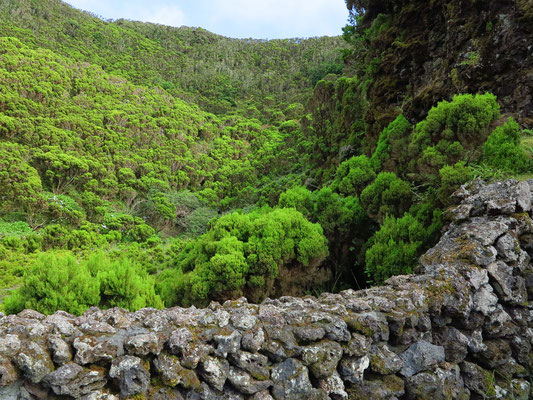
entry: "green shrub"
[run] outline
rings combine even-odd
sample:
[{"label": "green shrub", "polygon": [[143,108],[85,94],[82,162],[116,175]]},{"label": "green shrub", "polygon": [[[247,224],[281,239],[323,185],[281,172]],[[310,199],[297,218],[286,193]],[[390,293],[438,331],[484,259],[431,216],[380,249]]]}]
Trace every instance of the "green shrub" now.
[{"label": "green shrub", "polygon": [[297,210],[303,214],[307,219],[313,214],[314,202],[313,197],[313,193],[306,188],[302,186],[297,186],[282,193],[279,198],[278,206],[282,208],[293,208]]},{"label": "green shrub", "polygon": [[[246,214],[235,213],[226,215],[217,220],[206,234],[189,243],[178,257],[175,264],[180,272],[163,273],[159,280],[158,289],[168,307],[177,304],[205,304],[212,299],[221,300],[245,294],[254,301],[276,293],[275,281],[281,269],[302,268],[302,275],[311,277],[313,271],[328,254],[326,240],[319,225],[310,223],[296,209],[265,209]],[[312,285],[318,283],[307,280],[304,285]],[[173,293],[170,287],[182,292]]]},{"label": "green shrub", "polygon": [[[0,141],[0,211],[6,211],[12,209],[21,209],[25,212],[31,212],[38,209],[42,190],[42,184],[41,179],[37,171],[27,161],[29,152],[29,148],[18,144]],[[0,119],[0,133],[2,122]]]},{"label": "green shrub", "polygon": [[12,222],[6,222],[0,221],[0,238],[8,236],[18,236],[16,237],[26,236],[32,233],[33,231],[29,225],[25,222],[20,221]]},{"label": "green shrub", "polygon": [[398,217],[408,210],[412,199],[412,192],[408,183],[397,177],[394,173],[388,172],[382,172],[377,177],[374,182],[365,188],[361,194],[361,203],[371,217],[376,218],[379,222],[383,221],[386,215]]},{"label": "green shrub", "polygon": [[441,204],[446,207],[452,205],[451,196],[461,185],[473,179],[473,172],[470,167],[466,166],[464,162],[460,162],[452,166],[445,166],[439,170],[440,183],[437,192],[438,199]]},{"label": "green shrub", "polygon": [[129,232],[129,236],[132,240],[140,243],[144,242],[155,234],[155,229],[148,225],[144,223],[140,223],[140,221],[136,221],[135,227]]},{"label": "green shrub", "polygon": [[7,248],[14,250],[21,250],[23,245],[23,240],[18,236],[7,236],[2,239],[2,244]]},{"label": "green shrub", "polygon": [[43,254],[24,275],[22,282],[22,286],[4,300],[4,310],[8,313],[17,313],[27,308],[47,314],[51,314],[58,310],[63,310],[78,315],[91,306],[98,305],[100,300],[100,287],[98,281],[92,277],[86,265],[77,263],[73,256],[60,257],[53,254]]},{"label": "green shrub", "polygon": [[346,195],[359,195],[367,185],[375,179],[376,175],[371,160],[363,155],[361,156],[353,157],[339,165],[336,172],[335,178],[331,184],[331,188],[339,193]]},{"label": "green shrub", "polygon": [[502,126],[498,127],[492,132],[483,146],[483,162],[489,165],[489,166],[514,173],[521,173],[529,171],[531,167],[531,161],[527,154],[520,145],[520,126],[510,117],[507,122]]},{"label": "green shrub", "polygon": [[45,212],[51,220],[61,223],[75,226],[81,224],[86,218],[85,212],[81,206],[70,196],[59,194],[55,194],[48,192],[43,192],[42,197],[47,205]]},{"label": "green shrub", "polygon": [[491,123],[499,117],[499,106],[494,95],[488,93],[475,95],[467,94],[454,96],[451,102],[443,101],[431,109],[425,119],[416,125],[409,148],[409,155],[411,159],[410,168],[419,174],[418,180],[425,182],[430,181],[434,182],[438,175],[438,170],[447,164],[452,165],[462,160],[478,160],[481,154],[479,150],[489,135]]},{"label": "green shrub", "polygon": [[385,170],[388,171],[397,171],[402,168],[406,157],[406,147],[408,144],[409,137],[412,127],[408,120],[401,114],[397,118],[386,127],[381,133],[378,140],[377,146],[370,160],[371,165],[375,171]]},{"label": "green shrub", "polygon": [[360,204],[359,199],[355,196],[344,197],[338,194],[333,192],[331,188],[325,187],[314,194],[314,206],[311,220],[319,223],[324,230],[325,235],[331,240],[339,240],[355,230],[361,229],[364,224],[368,219],[368,215]]},{"label": "green shrub", "polygon": [[23,244],[25,249],[27,253],[33,253],[38,251],[42,249],[42,244],[43,240],[41,235],[35,234],[31,234],[27,236],[26,235],[25,241]]},{"label": "green shrub", "polygon": [[381,284],[390,277],[396,275],[412,273],[413,269],[416,265],[420,249],[423,243],[427,238],[427,233],[422,224],[414,217],[407,212],[403,217],[397,219],[391,216],[386,217],[381,227],[370,240],[371,245],[365,254],[366,266],[366,272],[373,283],[377,284]]},{"label": "green shrub", "polygon": [[97,253],[87,260],[78,262],[71,254],[62,255],[51,253],[45,253],[26,271],[23,277],[21,286],[5,299],[4,310],[8,313],[17,313],[28,307],[46,314],[51,314],[58,310],[63,310],[78,315],[82,313],[91,306],[97,306],[102,308],[115,307],[122,307],[132,311],[145,307],[151,307],[162,308],[163,304],[160,298],[155,292],[155,283],[154,278],[148,275],[140,265],[125,258],[113,261],[101,253]]},{"label": "green shrub", "polygon": [[425,120],[417,124],[413,138],[412,144],[425,147],[436,144],[443,139],[447,140],[451,142],[455,140],[459,141],[465,148],[471,148],[477,146],[485,141],[488,135],[491,122],[499,117],[499,106],[495,96],[489,93],[473,95],[469,94],[455,95],[451,102],[443,101],[429,111]]},{"label": "green shrub", "polygon": [[368,222],[368,215],[361,205],[357,196],[343,196],[337,193],[329,186],[313,192],[303,187],[298,187],[291,189],[280,195],[279,206],[283,208],[294,208],[300,212],[308,219],[312,222],[317,223],[323,228],[324,232],[330,243],[343,239],[351,232],[355,230],[361,230],[362,226]]},{"label": "green shrub", "polygon": [[148,275],[141,266],[127,258],[123,258],[113,261],[102,254],[98,254],[88,259],[86,263],[88,269],[93,277],[93,280],[99,283],[100,291],[100,295],[99,306],[103,308],[119,307],[134,311],[146,307],[162,308],[163,304],[160,298],[155,292],[155,282],[154,278]]},{"label": "green shrub", "polygon": [[42,240],[42,246],[44,250],[53,249],[67,249],[70,236],[70,231],[67,227],[57,224],[56,224],[46,226],[41,232]]}]

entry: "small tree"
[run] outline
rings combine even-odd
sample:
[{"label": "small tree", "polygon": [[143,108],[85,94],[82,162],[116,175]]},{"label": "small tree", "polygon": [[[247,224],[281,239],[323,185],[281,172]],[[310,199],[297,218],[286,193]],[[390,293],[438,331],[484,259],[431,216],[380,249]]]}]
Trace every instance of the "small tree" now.
[{"label": "small tree", "polygon": [[[301,271],[300,283],[299,289],[301,293],[308,288],[321,283],[313,280],[316,275],[315,270],[328,253],[327,242],[321,227],[306,220],[301,213],[294,209],[261,210],[246,214],[235,213],[226,215],[218,219],[207,233],[188,245],[177,258],[176,265],[179,272],[162,274],[158,288],[168,306],[178,303],[186,305],[193,304],[205,304],[210,300],[223,300],[234,297],[245,295],[253,300],[260,300],[266,296],[278,293],[279,285],[290,286],[291,282],[280,282],[276,279],[282,270]],[[172,288],[179,292],[172,294]]]}]

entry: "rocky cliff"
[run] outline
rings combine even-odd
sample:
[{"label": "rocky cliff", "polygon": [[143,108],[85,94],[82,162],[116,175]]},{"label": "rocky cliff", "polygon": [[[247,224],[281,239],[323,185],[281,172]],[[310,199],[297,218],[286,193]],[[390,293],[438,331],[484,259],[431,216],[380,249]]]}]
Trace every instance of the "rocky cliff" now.
[{"label": "rocky cliff", "polygon": [[122,398],[171,400],[184,399],[408,399],[529,398],[533,363],[533,307],[527,303],[533,298],[533,224],[531,213],[533,182],[507,181],[490,185],[475,183],[463,188],[454,195],[459,204],[448,213],[452,222],[438,244],[423,256],[417,275],[393,277],[382,287],[303,298],[285,297],[255,305],[244,299],[213,305],[206,309],[143,309],[133,313],[120,309],[100,310],[92,308],[79,318],[60,311],[48,317],[29,310],[10,316],[0,315],[0,399],[76,399],[97,400]]},{"label": "rocky cliff", "polygon": [[347,0],[348,7],[365,14],[360,23],[360,32],[366,31],[367,50],[354,52],[354,57],[366,68],[369,81],[367,96],[369,106],[365,118],[375,136],[400,112],[414,121],[420,121],[430,108],[443,99],[450,99],[455,93],[476,93],[488,91],[497,95],[504,112],[511,114],[527,127],[533,127],[533,49],[531,38],[533,31],[533,3],[529,0],[499,0],[495,1],[475,0],[447,0],[437,1],[415,0]]}]

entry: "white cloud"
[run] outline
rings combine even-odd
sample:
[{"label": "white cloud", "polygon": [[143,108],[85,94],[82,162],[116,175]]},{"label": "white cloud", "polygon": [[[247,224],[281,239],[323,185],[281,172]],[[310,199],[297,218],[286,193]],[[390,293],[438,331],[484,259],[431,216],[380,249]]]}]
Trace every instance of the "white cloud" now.
[{"label": "white cloud", "polygon": [[101,15],[106,18],[109,18],[113,11],[113,8],[110,3],[104,0],[66,0],[66,2],[74,7],[82,10],[89,11],[98,15]]},{"label": "white cloud", "polygon": [[348,14],[344,0],[307,0],[303,2],[299,0],[263,0],[259,2],[253,2],[249,0],[211,0],[212,6],[211,21],[218,23],[233,21],[242,25],[270,25],[273,30],[299,32],[317,32],[313,35],[332,34],[340,34],[342,25],[337,26],[335,32],[330,32],[334,29],[332,25],[341,18],[341,23],[345,21]]},{"label": "white cloud", "polygon": [[105,18],[120,19],[120,18],[134,20],[157,23],[165,25],[176,26],[184,25],[186,20],[184,12],[179,6],[158,1],[154,1],[148,6],[146,2],[130,1],[92,0],[67,0],[67,3],[77,8],[92,12]]},{"label": "white cloud", "polygon": [[143,21],[151,22],[165,25],[174,26],[179,26],[184,25],[186,20],[184,12],[178,6],[164,5],[156,8],[147,14],[141,17]]},{"label": "white cloud", "polygon": [[338,35],[346,21],[348,13],[346,9],[344,0],[262,0],[258,1],[246,0],[152,0],[148,2],[144,0],[65,0],[70,4],[78,8],[90,11],[105,18],[139,20],[174,26],[189,25],[202,27],[215,33],[233,37],[245,37],[268,38],[317,36],[326,35]]}]

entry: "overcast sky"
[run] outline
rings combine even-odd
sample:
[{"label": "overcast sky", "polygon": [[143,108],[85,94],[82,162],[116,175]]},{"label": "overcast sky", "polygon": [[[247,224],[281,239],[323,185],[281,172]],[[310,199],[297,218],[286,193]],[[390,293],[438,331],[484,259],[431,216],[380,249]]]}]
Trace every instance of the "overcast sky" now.
[{"label": "overcast sky", "polygon": [[348,13],[343,0],[204,0],[67,0],[66,2],[77,8],[92,12],[106,19],[126,19],[151,22],[174,26],[188,26],[201,27],[214,33],[235,38],[261,38],[265,39],[341,35],[341,29],[347,22]]}]

